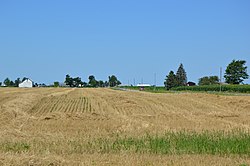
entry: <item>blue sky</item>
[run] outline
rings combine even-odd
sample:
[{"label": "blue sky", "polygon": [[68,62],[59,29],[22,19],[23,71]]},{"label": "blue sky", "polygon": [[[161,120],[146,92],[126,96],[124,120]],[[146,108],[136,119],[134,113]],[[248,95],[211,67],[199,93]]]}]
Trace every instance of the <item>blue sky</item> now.
[{"label": "blue sky", "polygon": [[[29,77],[39,83],[51,83],[55,81],[64,81],[65,75],[80,76],[85,82],[91,73],[98,79],[106,80],[108,75],[115,74],[125,84],[132,83],[135,78],[136,83],[141,82],[142,78],[144,83],[154,83],[154,72],[157,76],[157,84],[162,85],[166,76],[170,70],[176,71],[180,63],[184,64],[189,80],[197,82],[199,77],[210,75],[219,75],[220,66],[224,68],[234,59],[243,59],[247,61],[248,68],[250,68],[250,0],[191,0],[187,1],[181,0],[128,0],[124,1],[110,0],[90,0],[92,1],[78,0],[67,1],[63,0],[44,1],[24,0],[14,0],[10,1],[0,1],[0,82],[8,77],[14,80],[18,77]],[[248,79],[245,83],[250,83]]]}]

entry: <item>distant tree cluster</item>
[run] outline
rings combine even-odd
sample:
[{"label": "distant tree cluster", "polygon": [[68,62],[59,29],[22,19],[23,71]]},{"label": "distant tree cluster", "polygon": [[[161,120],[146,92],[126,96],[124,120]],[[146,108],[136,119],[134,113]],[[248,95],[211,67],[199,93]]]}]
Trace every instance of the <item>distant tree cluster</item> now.
[{"label": "distant tree cluster", "polygon": [[9,87],[18,87],[20,83],[27,79],[25,76],[23,79],[17,78],[17,79],[13,81],[8,78],[7,78],[3,81],[4,82],[0,84],[0,87],[3,83],[4,86]]},{"label": "distant tree cluster", "polygon": [[[225,82],[229,84],[239,84],[243,83],[244,79],[248,79],[249,77],[249,75],[247,73],[247,66],[245,66],[246,62],[245,60],[233,60],[227,67],[225,71],[224,78],[225,78]],[[218,76],[206,76],[199,79],[199,85],[213,85],[218,84],[220,83],[219,78]]]},{"label": "distant tree cluster", "polygon": [[198,85],[214,85],[219,84],[219,77],[217,76],[206,76],[201,78],[200,77]]},{"label": "distant tree cluster", "polygon": [[168,75],[166,77],[164,84],[166,89],[169,90],[174,87],[182,86],[186,86],[187,82],[187,75],[185,70],[183,64],[180,64],[180,65],[175,75],[174,71],[170,71]]},{"label": "distant tree cluster", "polygon": [[[91,75],[87,78],[89,79],[88,83],[81,81],[81,78],[79,77],[73,78],[69,76],[71,75],[66,75],[65,82],[64,82],[67,86],[74,87],[95,87],[93,88],[100,87],[114,87],[120,85],[121,83],[117,78],[117,77],[113,75],[108,77],[108,81],[98,80],[100,81],[96,80],[96,79],[94,75]],[[56,82],[55,81],[54,86],[56,86]]]},{"label": "distant tree cluster", "polygon": [[71,87],[77,87],[81,86],[79,87],[83,86],[84,82],[83,83],[80,77],[77,77],[73,78],[69,75],[66,75],[65,82],[65,84]]},{"label": "distant tree cluster", "polygon": [[[244,80],[249,78],[247,71],[246,61],[244,60],[233,60],[227,67],[224,74],[225,82],[229,84],[242,84]],[[176,74],[172,71],[170,71],[168,75],[166,77],[164,84],[167,90],[168,90],[175,87],[182,86],[186,86],[187,84],[187,78],[186,73],[182,64],[180,64],[180,65],[176,73]],[[220,84],[221,81],[220,81],[218,76],[206,76],[199,79],[199,85],[213,85]]]}]

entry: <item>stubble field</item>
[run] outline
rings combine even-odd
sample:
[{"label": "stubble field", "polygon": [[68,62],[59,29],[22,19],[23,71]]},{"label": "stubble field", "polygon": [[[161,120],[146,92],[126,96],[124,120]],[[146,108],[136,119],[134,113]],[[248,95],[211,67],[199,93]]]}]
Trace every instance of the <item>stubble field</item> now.
[{"label": "stubble field", "polygon": [[[250,148],[248,143],[250,124],[250,96],[228,96],[198,93],[162,94],[122,91],[107,89],[87,89],[41,88],[28,89],[8,88],[0,88],[0,165],[238,165],[250,163]],[[244,135],[238,137],[231,134],[240,131]],[[226,133],[225,139],[220,133]],[[200,139],[204,139],[202,143],[197,143]],[[212,146],[216,143],[220,148]],[[204,147],[199,146],[204,143]]]}]

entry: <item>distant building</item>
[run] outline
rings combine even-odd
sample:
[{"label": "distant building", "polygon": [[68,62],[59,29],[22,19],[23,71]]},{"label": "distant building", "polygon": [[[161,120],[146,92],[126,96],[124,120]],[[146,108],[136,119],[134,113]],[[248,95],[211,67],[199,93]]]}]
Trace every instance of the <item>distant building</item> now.
[{"label": "distant building", "polygon": [[64,83],[59,83],[59,87],[67,87],[69,86]]},{"label": "distant building", "polygon": [[187,85],[188,86],[196,86],[196,83],[192,82],[188,82]]},{"label": "distant building", "polygon": [[137,84],[137,87],[151,87],[151,85],[149,84]]},{"label": "distant building", "polygon": [[19,87],[24,88],[32,88],[33,86],[33,81],[30,79],[29,78],[25,79],[21,84],[20,82]]},{"label": "distant building", "polygon": [[47,85],[43,83],[41,84],[37,84],[37,87],[47,87]]},{"label": "distant building", "polygon": [[3,83],[1,83],[1,87],[5,87],[7,86]]},{"label": "distant building", "polygon": [[145,88],[146,87],[151,87],[151,85],[149,84],[137,84],[137,88],[138,86],[142,92]]}]

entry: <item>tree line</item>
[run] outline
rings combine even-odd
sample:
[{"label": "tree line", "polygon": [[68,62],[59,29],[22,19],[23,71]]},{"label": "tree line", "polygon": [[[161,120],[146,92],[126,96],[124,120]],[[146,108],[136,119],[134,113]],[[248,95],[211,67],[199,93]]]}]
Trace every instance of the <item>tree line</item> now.
[{"label": "tree line", "polygon": [[[249,77],[247,70],[246,61],[244,60],[233,60],[227,67],[224,74],[225,82],[225,83],[230,84],[238,85],[243,83],[244,79],[248,79]],[[187,75],[185,70],[183,64],[180,64],[180,65],[175,75],[174,71],[170,71],[168,75],[166,77],[164,84],[166,89],[169,90],[172,88],[174,88],[182,86],[187,86]],[[200,77],[198,84],[199,85],[214,85],[222,83],[218,76],[205,76],[201,78]]]},{"label": "tree line", "polygon": [[[109,76],[107,81],[100,80],[96,80],[95,76],[93,75],[92,75],[88,77],[89,81],[87,82],[83,82],[81,78],[79,77],[72,78],[68,73],[65,78],[64,85],[57,81],[53,83],[55,84],[50,85],[34,83],[34,87],[57,87],[67,85],[65,86],[74,87],[114,87],[120,85],[121,83],[115,75],[113,75]],[[12,81],[11,79],[7,78],[3,82],[0,82],[0,86],[5,85],[3,86],[10,87],[19,87],[19,84],[28,79],[27,77],[23,77],[23,79],[17,78],[16,80]]]},{"label": "tree line", "polygon": [[[10,78],[6,78],[3,82],[4,85],[8,87],[18,87],[20,83],[26,80],[27,78],[28,77],[23,77],[23,79],[18,78],[15,80],[14,81],[9,79]],[[2,85],[1,81],[0,83],[0,87]]]},{"label": "tree line", "polygon": [[[80,77],[72,77],[68,74],[67,74],[64,82],[66,86],[73,87],[114,87],[120,85],[121,83],[115,75],[113,75],[109,76],[107,81],[99,80],[96,79],[94,75],[89,76],[88,78],[88,82],[84,82]],[[247,71],[246,61],[244,60],[233,60],[227,67],[224,74],[225,82],[225,83],[230,84],[242,84],[244,80],[249,78]],[[175,74],[175,72],[171,70],[167,76],[166,76],[164,84],[166,89],[169,90],[173,88],[184,86],[187,86],[187,74],[182,63],[179,67],[176,72]],[[218,79],[220,78],[217,76],[205,76],[201,78],[200,78],[198,82],[198,85],[213,85],[220,84],[222,81]],[[17,78],[17,79],[13,81],[8,78],[6,78],[3,82],[4,85],[8,87],[18,87],[20,83],[27,79],[25,76],[23,79]],[[54,85],[49,85],[51,86],[58,87],[62,85],[58,82],[54,82]],[[38,86],[45,87],[47,86],[44,84],[39,84],[35,83],[34,86]],[[0,87],[2,85],[1,81],[0,83]]]},{"label": "tree line", "polygon": [[[114,87],[120,85],[121,83],[115,75],[109,76],[107,81],[100,80],[96,80],[95,76],[93,75],[89,76],[88,79],[90,81],[86,82],[83,82],[80,77],[76,77],[74,78],[67,74],[64,82],[65,84],[66,85],[70,87],[102,87]],[[59,86],[59,84],[58,82],[54,82],[55,87],[56,86]]]}]

